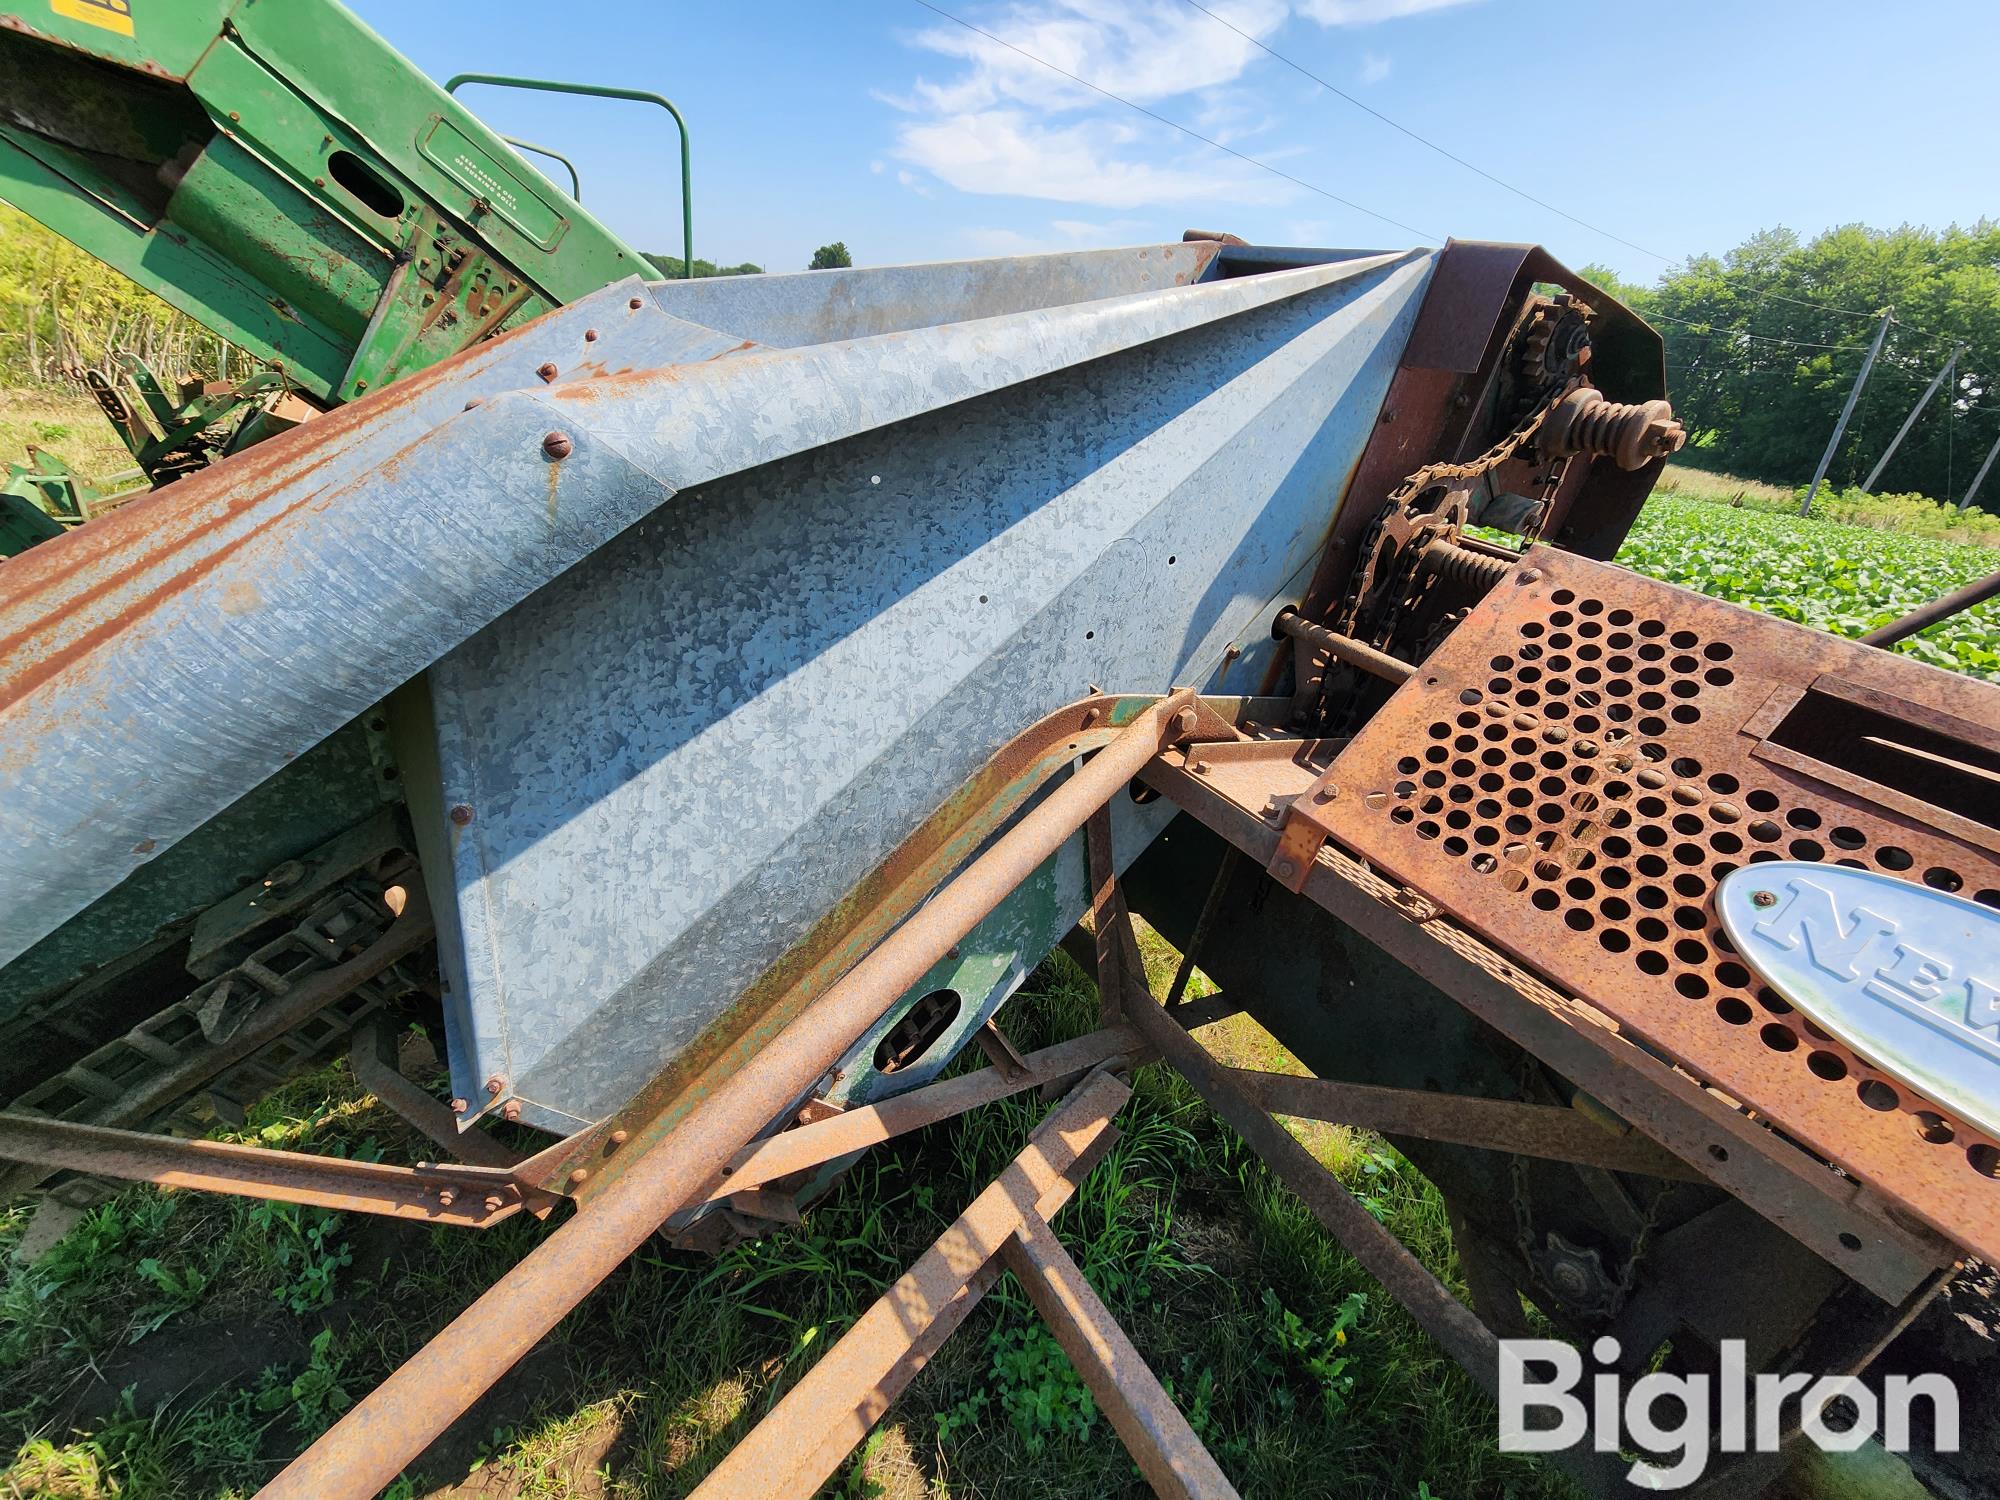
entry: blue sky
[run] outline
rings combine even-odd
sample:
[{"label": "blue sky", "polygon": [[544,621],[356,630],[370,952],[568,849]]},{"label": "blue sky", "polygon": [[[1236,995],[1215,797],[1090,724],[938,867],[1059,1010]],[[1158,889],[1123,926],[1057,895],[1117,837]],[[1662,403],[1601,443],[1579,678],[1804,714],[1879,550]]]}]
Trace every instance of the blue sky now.
[{"label": "blue sky", "polygon": [[[697,255],[792,270],[820,243],[843,238],[861,265],[1172,239],[1193,225],[1268,243],[1391,247],[1458,237],[1541,241],[1569,264],[1603,263],[1640,282],[1687,254],[1723,250],[1776,223],[1809,233],[1839,222],[1946,224],[2000,212],[2000,156],[1989,135],[2000,9],[1992,0],[1817,0],[1590,4],[1567,0],[1200,0],[1211,11],[1345,92],[1486,171],[1617,237],[1588,230],[1443,158],[1298,73],[1185,0],[937,0],[943,8],[1036,55],[1316,187],[1410,227],[1396,227],[1157,124],[907,0],[771,0],[753,7],[630,0],[551,6],[536,0],[485,0],[479,5],[349,0],[363,18],[438,80],[458,71],[520,73],[654,89],[674,99],[692,124]],[[585,204],[643,249],[678,252],[679,218],[670,122],[640,106],[475,89],[465,96],[497,129],[564,149],[580,166]]]}]

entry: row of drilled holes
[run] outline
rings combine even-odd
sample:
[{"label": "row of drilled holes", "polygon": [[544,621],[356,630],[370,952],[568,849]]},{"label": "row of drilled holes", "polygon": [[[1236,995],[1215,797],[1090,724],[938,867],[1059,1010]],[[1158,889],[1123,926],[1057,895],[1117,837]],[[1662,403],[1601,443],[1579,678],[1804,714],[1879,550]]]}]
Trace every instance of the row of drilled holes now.
[{"label": "row of drilled holes", "polygon": [[[1676,967],[1673,986],[1687,1000],[1709,999],[1713,983],[1732,991],[1753,992],[1770,1014],[1793,1016],[1793,1025],[1773,1020],[1760,1027],[1759,1039],[1774,1052],[1792,1053],[1806,1040],[1833,1041],[1753,977],[1703,910],[1710,887],[1710,851],[1726,857],[1712,866],[1714,881],[1738,867],[1728,856],[1742,854],[1745,864],[1780,859],[1824,861],[1829,851],[1816,837],[1824,822],[1811,808],[1792,808],[1778,820],[1744,815],[1780,813],[1780,797],[1755,788],[1733,803],[1741,784],[1725,771],[1700,782],[1701,767],[1689,757],[1676,758],[1664,769],[1636,768],[1636,776],[1653,794],[1636,798],[1630,811],[1614,804],[1635,790],[1629,777],[1606,781],[1595,790],[1571,790],[1564,769],[1582,785],[1594,779],[1595,767],[1571,766],[1560,745],[1574,735],[1596,735],[1608,719],[1607,743],[1634,717],[1598,691],[1604,625],[1615,628],[1603,645],[1661,665],[1634,669],[1641,690],[1660,686],[1669,670],[1681,674],[1683,699],[1696,696],[1692,673],[1718,688],[1733,682],[1730,647],[1680,630],[1660,641],[1666,627],[1618,609],[1599,624],[1600,601],[1580,603],[1581,624],[1564,609],[1549,617],[1555,635],[1528,621],[1515,658],[1496,656],[1488,665],[1498,674],[1488,688],[1539,714],[1513,714],[1475,689],[1464,690],[1456,724],[1434,723],[1424,761],[1403,757],[1392,817],[1456,856],[1470,855],[1475,869],[1498,875],[1513,892],[1527,888],[1530,874],[1544,883],[1530,898],[1539,911],[1560,912],[1565,894],[1578,903],[1562,913],[1566,926],[1579,933],[1597,928],[1599,915],[1615,924],[1598,933],[1608,952],[1630,952],[1634,935],[1650,945],[1634,953],[1634,965],[1650,977],[1663,978]],[[1872,1110],[1904,1107],[1898,1087],[1830,1046],[1808,1048],[1806,1063],[1816,1078],[1830,1083],[1858,1074],[1857,1097]],[[1861,830],[1841,824],[1825,831],[1826,842],[1844,853],[1833,862],[1858,869],[1869,839]],[[1911,1109],[1920,1139],[1945,1145],[1956,1139],[1952,1126],[1932,1110]],[[1756,1015],[1738,992],[1714,1000],[1718,1018],[1733,1026],[1747,1025]],[[2000,1150],[1982,1141],[1967,1147],[1967,1163],[1986,1176],[2000,1175]],[[1900,875],[1916,863],[1907,850],[1883,844],[1871,856],[1884,869]],[[1965,882],[1953,869],[1932,866],[1921,878],[1934,889],[1959,892]],[[1613,832],[1593,832],[1589,845],[1563,842],[1581,824],[1600,823]],[[1524,691],[1514,685],[1526,671],[1534,684],[1546,668],[1570,675]],[[1633,916],[1632,899],[1656,914],[1673,905],[1669,891],[1686,903],[1673,908],[1673,927],[1660,915]],[[1527,844],[1501,845],[1503,831],[1517,839],[1536,834],[1542,858],[1532,857]],[[1665,747],[1644,742],[1637,754],[1654,763],[1668,759]],[[1575,694],[1590,713],[1574,713],[1548,692]],[[1621,677],[1603,685],[1606,692],[1630,694],[1634,684]],[[1652,734],[1667,729],[1655,714],[1634,727]],[[1590,910],[1599,883],[1632,896],[1607,895]],[[2000,891],[1980,890],[1973,898],[2000,907]],[[1600,863],[1599,856],[1624,863],[1601,865],[1596,882],[1580,872]],[[1635,813],[1650,820],[1625,836]],[[1704,811],[1728,826],[1710,830]],[[1583,666],[1547,651],[1575,653]],[[1651,851],[1633,856],[1634,837]],[[1513,812],[1504,812],[1497,794],[1504,791]],[[1640,706],[1664,707],[1664,694]],[[1574,625],[1582,646],[1562,628]],[[1510,732],[1540,726],[1540,735]],[[1428,793],[1409,806],[1421,785]],[[1476,751],[1485,771],[1468,758]],[[1788,837],[1786,849],[1769,847]]]}]

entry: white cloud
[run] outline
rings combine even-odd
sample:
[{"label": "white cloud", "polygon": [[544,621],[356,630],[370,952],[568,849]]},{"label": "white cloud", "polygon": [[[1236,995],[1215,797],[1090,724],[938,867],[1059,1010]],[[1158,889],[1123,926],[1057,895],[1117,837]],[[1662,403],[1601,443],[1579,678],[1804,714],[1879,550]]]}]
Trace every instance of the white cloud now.
[{"label": "white cloud", "polygon": [[961,237],[973,254],[988,256],[1018,255],[1146,242],[1158,238],[1158,231],[1144,221],[1124,219],[1100,222],[1064,218],[1049,221],[1047,234],[1032,234],[1009,228],[984,226],[964,230]]},{"label": "white cloud", "polygon": [[1022,109],[993,109],[909,123],[901,128],[898,155],[957,189],[969,193],[1009,195],[1122,209],[1207,202],[1272,203],[1292,196],[1288,185],[1249,169],[1231,170],[1232,163],[1180,160],[1158,165],[1129,153],[1139,134],[1131,125],[1094,118],[1054,127]]},{"label": "white cloud", "polygon": [[1361,26],[1476,2],[1476,0],[1300,0],[1299,8],[1302,15],[1324,26]]},{"label": "white cloud", "polygon": [[881,175],[886,169],[886,164],[880,159],[873,159],[869,164],[869,170],[872,174]]},{"label": "white cloud", "polygon": [[899,184],[920,196],[928,198],[934,195],[930,185],[914,173],[906,169],[899,169],[896,175]]},{"label": "white cloud", "polygon": [[[1268,111],[1269,89],[1233,87],[1256,64],[1269,62],[1255,41],[1274,37],[1294,11],[1294,0],[1204,0],[1213,17],[1180,0],[1008,0],[1003,9],[973,9],[967,18],[990,36],[944,22],[905,36],[906,43],[956,65],[947,77],[919,77],[902,93],[877,92],[875,97],[904,114],[891,155],[910,172],[970,194],[1015,196],[1109,208],[1285,204],[1301,196],[1298,187],[1128,110],[1106,94],[1119,96],[1226,144],[1257,137],[1254,155],[1268,163],[1301,151],[1278,137],[1283,121]],[[1296,0],[1297,12],[1325,26],[1366,25],[1474,0]],[[1390,60],[1370,53],[1361,64],[1364,83],[1387,77]]]}]

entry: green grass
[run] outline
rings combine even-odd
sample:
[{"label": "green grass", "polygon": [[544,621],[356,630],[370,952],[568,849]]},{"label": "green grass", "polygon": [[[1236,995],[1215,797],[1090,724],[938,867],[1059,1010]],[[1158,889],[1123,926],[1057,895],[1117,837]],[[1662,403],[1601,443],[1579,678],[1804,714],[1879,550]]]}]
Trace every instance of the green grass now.
[{"label": "green grass", "polygon": [[[14,1491],[67,1497],[248,1495],[547,1231],[521,1219],[488,1234],[414,1230],[335,1215],[296,1220],[252,1205],[138,1187],[102,1207],[37,1268],[12,1267],[0,1320],[0,1411],[15,1437]],[[1117,1145],[1055,1221],[1058,1232],[1245,1495],[1564,1496],[1568,1491],[1529,1459],[1498,1454],[1486,1400],[1172,1073],[1143,1069]],[[491,1495],[682,1496],[1017,1152],[1044,1108],[1030,1093],[940,1125],[867,1158],[796,1230],[738,1247],[715,1261],[649,1248],[611,1279],[465,1425],[456,1449],[411,1486],[416,1495],[476,1471]],[[1145,1495],[1136,1470],[1011,1278],[1003,1279],[825,1492],[831,1495],[1068,1497]],[[423,1149],[335,1067],[263,1105],[242,1138],[414,1160]],[[1441,1203],[1432,1187],[1380,1140],[1336,1127],[1307,1126],[1299,1134],[1434,1268],[1456,1274]],[[1056,953],[1007,1010],[1019,1045],[1043,1046],[1095,1026],[1095,987]],[[220,1327],[273,1354],[231,1380],[148,1376],[147,1353],[204,1345]],[[1299,1066],[1253,1023],[1238,1017],[1204,1034],[1229,1061],[1258,1068]],[[1149,977],[1163,991],[1176,955],[1146,933]],[[0,1230],[0,1249],[18,1237],[26,1216],[15,1209]]]},{"label": "green grass", "polygon": [[94,401],[71,389],[0,389],[0,465],[27,462],[25,448],[32,443],[62,458],[85,484],[99,484],[112,475],[134,468],[134,461]]},{"label": "green grass", "polygon": [[[1813,501],[1813,515],[1817,518],[1912,537],[2000,548],[2000,516],[1976,506],[1963,511],[1919,494],[1870,494],[1855,487],[1839,491],[1823,486]],[[1654,494],[1783,515],[1796,515],[1804,498],[1806,486],[1784,487],[1675,463],[1667,465]],[[2000,491],[1988,491],[1989,501]]]}]

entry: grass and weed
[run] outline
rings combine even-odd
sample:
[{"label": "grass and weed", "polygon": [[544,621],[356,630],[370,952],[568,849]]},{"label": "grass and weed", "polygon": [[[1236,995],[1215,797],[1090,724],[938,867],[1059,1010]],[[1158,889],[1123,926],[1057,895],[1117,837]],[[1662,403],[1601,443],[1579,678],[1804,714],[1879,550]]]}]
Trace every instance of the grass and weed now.
[{"label": "grass and weed", "polygon": [[[1824,485],[1813,500],[1813,517],[1845,525],[1892,532],[1899,535],[1988,547],[2000,547],[2000,516],[1975,506],[1964,510],[1916,493],[1869,493],[1853,485],[1841,491]],[[1796,516],[1804,499],[1806,486],[1785,487],[1676,463],[1670,463],[1657,484],[1654,494],[1760,512]]]},{"label": "grass and weed", "polygon": [[[0,1409],[13,1436],[1,1495],[237,1498],[253,1491],[547,1231],[525,1218],[478,1236],[135,1188],[96,1210],[37,1267],[10,1267],[0,1348]],[[1497,1453],[1486,1400],[1171,1072],[1143,1069],[1115,1146],[1056,1220],[1056,1230],[1245,1496],[1563,1496],[1569,1491],[1529,1459]],[[635,1257],[417,1466],[404,1495],[683,1496],[1018,1151],[1045,1108],[1029,1093],[932,1128],[867,1158],[794,1230],[739,1246],[714,1261],[651,1247]],[[826,1489],[827,1495],[1089,1497],[1148,1493],[1085,1387],[1010,1276],[999,1283]],[[268,1100],[237,1138],[408,1161],[423,1150],[337,1066]],[[1299,1135],[1437,1270],[1456,1276],[1442,1206],[1431,1187],[1381,1140],[1337,1127],[1300,1126]],[[1008,1025],[1022,1047],[1044,1046],[1096,1025],[1095,987],[1058,952],[1008,1008]],[[1225,1060],[1253,1068],[1300,1066],[1246,1017],[1205,1032]],[[1177,956],[1148,932],[1144,952],[1156,992],[1165,989]],[[0,1248],[17,1240],[26,1216],[17,1208],[0,1227]]]},{"label": "grass and weed", "polygon": [[0,389],[0,465],[27,462],[26,447],[38,446],[63,459],[85,484],[101,484],[111,476],[134,468],[134,461],[94,401],[72,388],[34,388]]}]

